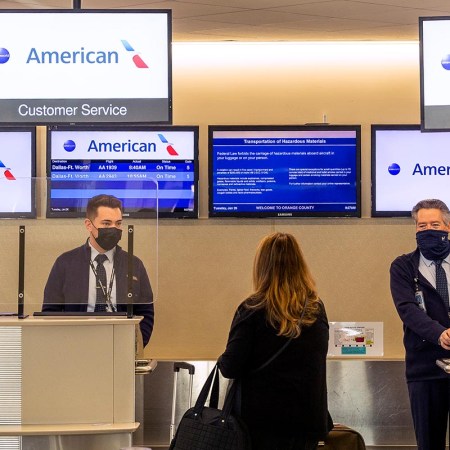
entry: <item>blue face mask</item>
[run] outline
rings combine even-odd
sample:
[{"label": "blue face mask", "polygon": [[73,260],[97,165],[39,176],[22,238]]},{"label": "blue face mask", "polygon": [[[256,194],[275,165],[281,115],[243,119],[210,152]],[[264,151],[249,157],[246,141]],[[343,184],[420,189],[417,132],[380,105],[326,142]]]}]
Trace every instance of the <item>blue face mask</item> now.
[{"label": "blue face mask", "polygon": [[417,244],[420,250],[424,257],[430,260],[441,260],[447,257],[450,252],[450,243],[448,239],[448,232],[441,230],[424,230],[416,233],[416,238]]}]

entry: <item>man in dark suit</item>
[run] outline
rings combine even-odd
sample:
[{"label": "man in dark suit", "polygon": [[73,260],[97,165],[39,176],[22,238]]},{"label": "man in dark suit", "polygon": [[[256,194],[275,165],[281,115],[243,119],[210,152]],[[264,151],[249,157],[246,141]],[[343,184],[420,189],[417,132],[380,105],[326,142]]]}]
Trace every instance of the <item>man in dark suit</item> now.
[{"label": "man in dark suit", "polygon": [[[64,253],[58,257],[53,266],[44,290],[43,312],[84,312],[127,311],[128,271],[128,254],[117,245],[122,235],[122,204],[116,197],[108,195],[98,195],[89,200],[86,211],[85,227],[89,233],[89,237],[84,245]],[[148,275],[142,261],[134,255],[133,260],[133,314],[144,318],[140,323],[144,346],[148,343],[153,329],[154,318],[153,295]]]},{"label": "man in dark suit", "polygon": [[442,358],[450,358],[450,320],[449,316],[450,246],[448,235],[450,228],[450,211],[445,203],[437,199],[421,200],[412,210],[412,216],[415,221],[417,247],[414,252],[400,256],[393,261],[390,271],[392,296],[399,315],[404,325],[404,344],[406,352],[406,376],[418,450],[445,450],[446,446],[447,425],[450,409],[450,376],[436,365],[436,360]]}]

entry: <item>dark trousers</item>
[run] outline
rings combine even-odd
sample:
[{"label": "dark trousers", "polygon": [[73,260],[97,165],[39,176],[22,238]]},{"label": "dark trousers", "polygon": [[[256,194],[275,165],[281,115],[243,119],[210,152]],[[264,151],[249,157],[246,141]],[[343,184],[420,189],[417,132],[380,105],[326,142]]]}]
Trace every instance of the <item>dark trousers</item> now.
[{"label": "dark trousers", "polygon": [[408,388],[412,414],[418,450],[445,450],[447,426],[449,415],[450,379],[439,379],[441,380],[418,381],[408,383]]},{"label": "dark trousers", "polygon": [[276,434],[265,432],[261,430],[250,430],[252,445],[252,450],[317,450],[318,440],[310,440],[303,437],[284,436],[281,434]]}]

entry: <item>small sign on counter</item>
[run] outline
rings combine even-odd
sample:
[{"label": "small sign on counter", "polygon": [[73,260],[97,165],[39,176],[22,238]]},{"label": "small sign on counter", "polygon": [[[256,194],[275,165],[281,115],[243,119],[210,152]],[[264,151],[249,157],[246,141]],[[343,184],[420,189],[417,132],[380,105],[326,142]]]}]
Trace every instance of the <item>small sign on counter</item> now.
[{"label": "small sign on counter", "polygon": [[328,357],[380,357],[384,355],[383,336],[383,322],[330,322],[330,337],[328,353]]}]

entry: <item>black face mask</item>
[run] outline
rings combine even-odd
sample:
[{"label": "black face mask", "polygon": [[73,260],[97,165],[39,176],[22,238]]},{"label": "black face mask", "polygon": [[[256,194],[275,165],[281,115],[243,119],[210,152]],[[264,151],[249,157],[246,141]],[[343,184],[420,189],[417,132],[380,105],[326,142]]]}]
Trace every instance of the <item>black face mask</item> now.
[{"label": "black face mask", "polygon": [[447,257],[450,252],[450,243],[448,239],[448,232],[441,230],[426,230],[424,231],[420,231],[416,233],[416,238],[417,244],[420,250],[424,257],[430,260],[441,260]]},{"label": "black face mask", "polygon": [[98,232],[98,237],[96,238],[94,237],[95,240],[100,247],[106,251],[108,251],[114,248],[120,240],[122,236],[122,230],[115,227],[101,228],[97,228],[92,224],[96,228]]}]

